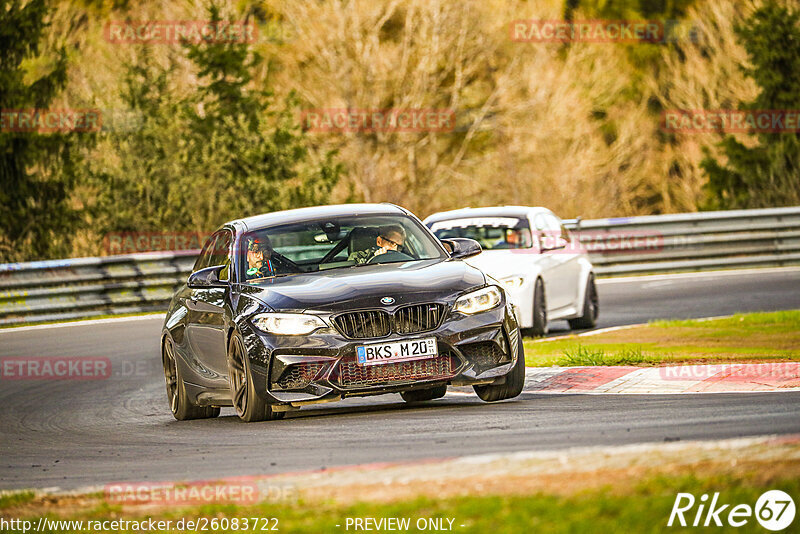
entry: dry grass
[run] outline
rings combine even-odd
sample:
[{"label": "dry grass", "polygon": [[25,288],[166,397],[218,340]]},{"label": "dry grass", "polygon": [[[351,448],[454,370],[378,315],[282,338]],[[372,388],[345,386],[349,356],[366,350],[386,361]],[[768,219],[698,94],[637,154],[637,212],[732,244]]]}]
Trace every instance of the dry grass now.
[{"label": "dry grass", "polygon": [[[752,9],[752,1],[718,2],[699,0],[687,18],[701,28],[697,44],[684,40],[674,45],[554,44],[511,42],[508,27],[516,19],[558,19],[563,17],[563,1],[507,2],[502,1],[352,0],[337,2],[298,1],[257,3],[285,33],[286,41],[264,38],[254,47],[268,59],[253,85],[272,88],[278,97],[297,90],[304,108],[449,108],[457,112],[456,132],[422,133],[311,133],[314,155],[335,148],[346,167],[345,179],[330,202],[353,198],[400,203],[423,217],[435,211],[471,205],[514,204],[545,205],[565,217],[619,216],[646,213],[694,211],[702,199],[701,148],[717,142],[715,133],[665,139],[658,131],[658,114],[651,110],[654,101],[664,109],[732,107],[752,98],[756,89],[738,67],[747,59],[731,28]],[[177,95],[192,89],[197,77],[180,46],[112,44],[105,41],[102,28],[110,20],[182,20],[204,18],[203,2],[139,2],[123,13],[102,2],[86,7],[59,1],[47,47],[68,42],[72,62],[69,87],[56,106],[119,108],[126,63],[148,56],[170,69],[172,86]],[[113,165],[113,155],[99,147],[95,163]],[[86,236],[80,254],[94,254],[92,236]],[[234,19],[244,17],[242,3],[227,8]],[[92,192],[83,190],[75,203],[90,203]],[[32,76],[47,65],[30,65]],[[275,32],[262,26],[265,37]]]}]

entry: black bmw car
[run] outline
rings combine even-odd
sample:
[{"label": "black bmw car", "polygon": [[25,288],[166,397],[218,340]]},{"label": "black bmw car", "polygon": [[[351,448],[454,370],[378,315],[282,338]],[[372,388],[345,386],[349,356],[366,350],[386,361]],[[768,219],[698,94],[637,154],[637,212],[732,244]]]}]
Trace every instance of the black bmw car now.
[{"label": "black bmw car", "polygon": [[357,204],[296,209],[236,220],[223,225],[208,239],[187,281],[174,295],[164,322],[161,344],[168,399],[174,416],[180,420],[218,416],[221,406],[233,406],[241,419],[247,422],[278,418],[305,405],[356,396],[398,393],[409,403],[444,397],[448,385],[471,385],[483,401],[494,401],[516,397],[523,388],[525,373],[522,341],[511,305],[502,289],[478,270],[460,260],[481,253],[479,243],[468,239],[439,240],[413,215],[403,208],[388,204]]}]

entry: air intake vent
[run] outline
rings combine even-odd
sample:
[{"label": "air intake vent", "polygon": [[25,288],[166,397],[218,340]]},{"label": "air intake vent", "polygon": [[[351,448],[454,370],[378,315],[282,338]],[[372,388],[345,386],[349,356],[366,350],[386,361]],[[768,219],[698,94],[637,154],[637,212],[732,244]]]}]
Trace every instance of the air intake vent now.
[{"label": "air intake vent", "polygon": [[343,359],[333,373],[332,381],[344,388],[353,388],[400,384],[421,380],[448,379],[455,375],[459,365],[459,360],[450,353],[444,353],[432,358],[402,362],[369,366],[359,366],[353,357]]},{"label": "air intake vent", "polygon": [[492,341],[465,344],[458,347],[467,359],[473,363],[473,367],[477,375],[481,373],[509,362],[512,358],[504,352],[498,344]]}]

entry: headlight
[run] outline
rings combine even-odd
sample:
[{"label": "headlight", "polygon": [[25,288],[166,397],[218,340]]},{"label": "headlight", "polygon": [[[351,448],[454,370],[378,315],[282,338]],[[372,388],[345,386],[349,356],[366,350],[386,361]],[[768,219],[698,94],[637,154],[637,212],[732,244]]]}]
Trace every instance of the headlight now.
[{"label": "headlight", "polygon": [[512,290],[520,288],[524,283],[524,277],[511,277],[507,278],[501,279],[501,283],[503,284],[506,289]]},{"label": "headlight", "polygon": [[300,335],[309,334],[321,328],[327,328],[327,324],[319,317],[314,315],[297,313],[264,313],[256,315],[252,318],[252,322],[258,329],[268,333],[283,335]]},{"label": "headlight", "polygon": [[490,286],[469,293],[457,299],[453,309],[454,311],[470,315],[482,312],[487,311],[498,306],[502,300],[501,290],[495,286]]}]

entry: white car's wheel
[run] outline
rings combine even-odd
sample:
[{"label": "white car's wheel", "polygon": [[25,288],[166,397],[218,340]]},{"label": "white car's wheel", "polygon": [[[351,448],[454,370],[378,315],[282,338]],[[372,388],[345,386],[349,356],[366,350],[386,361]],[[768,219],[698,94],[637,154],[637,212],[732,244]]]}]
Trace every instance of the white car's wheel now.
[{"label": "white car's wheel", "polygon": [[583,311],[583,315],[577,318],[568,320],[571,329],[585,329],[594,328],[597,323],[597,319],[599,312],[599,301],[595,284],[594,275],[590,273],[585,292]]},{"label": "white car's wheel", "polygon": [[535,285],[533,301],[532,322],[532,326],[530,330],[533,336],[539,337],[546,335],[548,330],[547,325],[547,315],[546,298],[544,284],[541,278],[538,278]]}]

